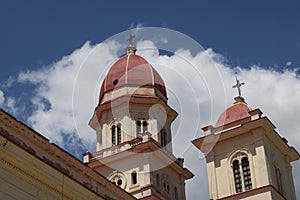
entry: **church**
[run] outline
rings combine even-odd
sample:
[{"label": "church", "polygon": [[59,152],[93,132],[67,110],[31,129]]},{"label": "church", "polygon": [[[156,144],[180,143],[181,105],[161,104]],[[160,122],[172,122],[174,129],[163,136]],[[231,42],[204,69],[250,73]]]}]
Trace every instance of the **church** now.
[{"label": "church", "polygon": [[[157,70],[142,57],[136,54],[136,49],[132,42],[132,34],[125,55],[117,60],[110,68],[101,85],[98,104],[95,109],[89,124],[96,134],[96,152],[83,152],[83,162],[77,159],[35,131],[0,108],[0,199],[61,199],[80,200],[84,199],[131,200],[137,199],[150,200],[186,200],[185,185],[186,181],[193,178],[194,174],[184,166],[184,158],[174,157],[173,149],[171,127],[178,114],[168,103],[167,86]],[[251,109],[239,92],[234,104],[221,113],[216,124],[203,127],[203,136],[190,141],[205,155],[208,180],[209,192],[210,199],[277,200],[296,200],[291,164],[290,163],[299,159],[300,155],[293,147],[289,146],[287,140],[279,135],[271,121],[258,109]],[[238,81],[236,86],[239,90],[242,85]]]}]

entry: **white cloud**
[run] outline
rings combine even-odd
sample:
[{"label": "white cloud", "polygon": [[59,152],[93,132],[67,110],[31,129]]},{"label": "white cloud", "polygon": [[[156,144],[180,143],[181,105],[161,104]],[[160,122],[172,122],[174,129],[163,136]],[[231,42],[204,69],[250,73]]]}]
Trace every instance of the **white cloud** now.
[{"label": "white cloud", "polygon": [[[32,114],[27,120],[33,128],[43,134],[51,140],[61,146],[64,146],[64,136],[69,134],[78,133],[80,137],[86,145],[86,148],[91,149],[95,141],[95,135],[87,125],[89,120],[92,115],[94,108],[97,104],[94,98],[100,87],[99,83],[99,79],[108,65],[116,55],[116,44],[110,43],[92,46],[88,41],[81,48],[76,50],[71,54],[54,63],[39,70],[21,72],[18,76],[17,81],[22,84],[30,84],[35,85],[35,96],[31,97],[31,102],[34,109]],[[14,106],[8,106],[11,108],[17,108],[13,100],[9,104]]]},{"label": "white cloud", "polygon": [[0,90],[0,106],[4,103],[5,99],[3,91]]},{"label": "white cloud", "polygon": [[[190,141],[202,135],[201,127],[208,124],[214,124],[219,114],[233,102],[233,98],[238,93],[231,88],[235,83],[234,71],[238,71],[238,78],[246,82],[242,89],[242,93],[250,107],[259,107],[271,120],[277,127],[279,134],[287,138],[291,144],[300,150],[300,139],[298,135],[300,131],[298,114],[300,110],[300,81],[295,72],[287,70],[282,73],[253,66],[249,69],[228,67],[223,63],[224,57],[210,49],[200,52],[194,56],[187,50],[183,49],[178,50],[171,56],[160,56],[155,45],[150,41],[139,41],[137,47],[141,50],[137,52],[145,57],[159,72],[165,81],[168,90],[169,102],[174,109],[178,111],[179,115],[173,126],[174,142],[173,148],[176,155],[185,157],[187,167],[191,169],[197,176],[192,180],[188,181],[187,186],[188,199],[208,199],[208,189],[205,162],[200,152],[191,145]],[[116,59],[116,53],[121,45],[114,42],[108,42],[93,46],[88,42],[81,47],[59,61],[36,71],[21,72],[18,77],[18,82],[22,84],[32,84],[36,86],[36,92],[30,101],[34,107],[34,111],[28,119],[33,128],[60,145],[64,143],[64,134],[72,134],[76,131],[92,152],[95,144],[95,134],[87,125],[93,113],[94,108],[98,103],[98,97],[101,83],[109,67]],[[11,97],[5,99],[0,90],[0,103],[4,103],[15,112],[18,106],[15,99]],[[300,174],[299,161],[294,166],[294,174]],[[299,177],[294,181],[299,188],[300,181]]]},{"label": "white cloud", "polygon": [[[278,72],[271,69],[267,70],[257,66],[253,66],[249,69],[226,66],[224,63],[225,58],[221,55],[216,53],[211,49],[200,52],[195,56],[192,56],[188,50],[178,50],[172,57],[164,56],[159,56],[153,45],[148,41],[144,41],[138,44],[140,48],[151,49],[151,51],[145,52],[144,51],[138,52],[157,68],[164,79],[169,90],[169,98],[171,93],[176,93],[176,101],[180,102],[175,104],[172,95],[169,99],[171,106],[180,113],[178,117],[181,122],[177,120],[173,129],[173,134],[175,134],[174,145],[173,144],[175,154],[186,158],[186,165],[194,172],[197,177],[187,183],[187,192],[189,199],[198,199],[201,197],[208,200],[208,185],[206,184],[207,176],[205,166],[205,161],[197,149],[190,144],[191,140],[203,134],[200,128],[208,124],[214,124],[218,116],[229,106],[233,103],[233,97],[237,95],[237,91],[231,88],[235,83],[235,72],[237,71],[240,80],[247,83],[242,88],[242,93],[250,107],[254,108],[259,107],[269,119],[277,126],[277,130],[281,136],[286,137],[291,145],[300,151],[300,131],[298,113],[300,113],[300,80],[295,70],[286,70],[282,72]],[[299,161],[293,163],[295,177],[299,176],[300,168]],[[300,179],[295,178],[296,188],[300,186]],[[195,125],[197,118],[200,118],[199,123]],[[183,126],[177,125],[176,123],[183,123]]]},{"label": "white cloud", "polygon": [[16,115],[19,109],[18,108],[16,105],[16,101],[15,98],[11,97],[8,97],[5,102],[5,106],[10,110],[10,113],[11,111],[13,115]]}]

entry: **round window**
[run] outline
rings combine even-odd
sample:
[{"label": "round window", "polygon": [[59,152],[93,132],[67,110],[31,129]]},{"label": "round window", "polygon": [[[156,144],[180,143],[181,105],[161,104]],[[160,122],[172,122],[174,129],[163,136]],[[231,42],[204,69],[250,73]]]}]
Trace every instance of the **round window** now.
[{"label": "round window", "polygon": [[123,173],[119,172],[114,172],[113,174],[108,177],[108,179],[116,185],[124,189],[125,189],[126,185],[126,178]]}]

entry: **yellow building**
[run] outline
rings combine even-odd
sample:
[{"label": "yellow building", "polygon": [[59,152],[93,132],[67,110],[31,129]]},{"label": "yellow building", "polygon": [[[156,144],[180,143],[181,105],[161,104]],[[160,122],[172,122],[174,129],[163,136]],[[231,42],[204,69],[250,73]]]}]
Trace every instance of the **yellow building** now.
[{"label": "yellow building", "polygon": [[4,200],[17,199],[28,200],[39,199],[43,200],[48,199],[68,199],[72,200],[93,199],[97,199],[101,200],[106,199],[124,199],[133,200],[135,198],[109,181],[100,174],[93,170],[71,155],[54,144],[50,143],[47,139],[27,126],[17,120],[7,113],[0,109],[0,197]]}]

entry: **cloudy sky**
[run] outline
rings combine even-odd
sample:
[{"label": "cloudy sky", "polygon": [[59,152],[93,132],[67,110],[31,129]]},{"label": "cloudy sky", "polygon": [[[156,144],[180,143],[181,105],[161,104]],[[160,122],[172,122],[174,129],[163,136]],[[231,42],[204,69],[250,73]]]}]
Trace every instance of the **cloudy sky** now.
[{"label": "cloudy sky", "polygon": [[[300,57],[300,20],[299,3],[295,1],[284,2],[280,1],[203,1],[199,2],[179,1],[170,2],[152,1],[85,1],[81,0],[23,1],[10,0],[0,2],[0,20],[1,24],[0,39],[1,68],[0,79],[0,107],[13,115],[80,159],[83,152],[95,150],[95,134],[87,125],[96,105],[101,83],[110,65],[121,55],[127,44],[128,28],[134,28],[135,42],[138,49],[137,53],[144,56],[159,72],[167,85],[170,105],[180,113],[172,128],[174,140],[173,150],[176,156],[184,157],[186,166],[196,175],[193,180],[187,182],[187,199],[208,199],[208,187],[206,183],[207,176],[203,156],[189,143],[193,139],[202,135],[201,127],[208,124],[214,124],[219,114],[233,102],[233,98],[238,92],[231,87],[235,84],[235,73],[245,84],[242,89],[242,94],[251,108],[259,108],[275,125],[279,133],[288,139],[289,144],[300,150],[300,135],[299,117],[295,114],[300,112],[300,81],[299,77]],[[293,165],[296,188],[300,188],[300,162],[296,161]],[[158,27],[153,30],[146,27]]]}]

